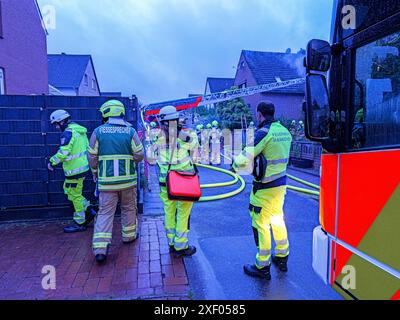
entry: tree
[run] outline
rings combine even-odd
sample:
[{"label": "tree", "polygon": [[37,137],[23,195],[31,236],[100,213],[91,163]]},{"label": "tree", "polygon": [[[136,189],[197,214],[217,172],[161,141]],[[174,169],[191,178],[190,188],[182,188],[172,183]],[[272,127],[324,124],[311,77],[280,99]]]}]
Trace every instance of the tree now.
[{"label": "tree", "polygon": [[253,116],[251,111],[249,107],[242,98],[236,99],[224,102],[218,103],[216,109],[218,118],[220,119],[222,128],[226,128],[231,130],[238,129],[242,129],[242,123],[241,119],[245,118],[248,124],[253,120]]}]

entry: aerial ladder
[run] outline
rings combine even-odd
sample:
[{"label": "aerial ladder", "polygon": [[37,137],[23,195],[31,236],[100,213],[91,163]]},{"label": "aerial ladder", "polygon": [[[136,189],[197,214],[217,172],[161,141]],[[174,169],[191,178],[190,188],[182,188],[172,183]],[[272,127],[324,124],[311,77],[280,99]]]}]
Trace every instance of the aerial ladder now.
[{"label": "aerial ladder", "polygon": [[141,119],[145,129],[148,131],[149,129],[148,123],[145,121],[145,117],[152,116],[157,116],[162,108],[166,106],[175,106],[178,111],[182,111],[195,108],[202,106],[206,106],[245,97],[254,95],[259,93],[263,93],[296,85],[300,85],[305,83],[305,78],[299,78],[290,80],[260,85],[251,87],[227,90],[222,92],[201,96],[193,97],[171,101],[157,103],[141,106]]}]

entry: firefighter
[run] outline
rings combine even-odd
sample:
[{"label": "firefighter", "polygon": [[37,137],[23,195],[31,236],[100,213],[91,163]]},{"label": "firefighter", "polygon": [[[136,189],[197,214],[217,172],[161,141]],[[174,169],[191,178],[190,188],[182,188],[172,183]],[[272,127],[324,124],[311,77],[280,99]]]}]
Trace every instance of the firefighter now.
[{"label": "firefighter", "polygon": [[51,124],[55,126],[61,133],[61,144],[58,152],[49,161],[48,166],[49,171],[54,171],[54,167],[61,163],[63,164],[64,174],[66,178],[64,184],[64,193],[68,196],[68,200],[72,202],[75,211],[73,217],[74,223],[63,229],[65,233],[83,232],[94,218],[96,213],[88,200],[82,195],[84,182],[86,174],[89,170],[89,166],[87,158],[87,147],[89,143],[87,136],[87,129],[71,121],[71,116],[66,110],[57,110],[51,114],[50,118]]},{"label": "firefighter", "polygon": [[[254,146],[246,148],[235,160],[233,167],[234,171],[239,171],[255,161],[253,188],[251,194],[249,207],[255,239],[258,250],[255,264],[243,266],[245,273],[253,277],[258,277],[271,280],[270,270],[271,260],[283,272],[287,272],[287,263],[289,255],[289,244],[283,209],[287,186],[287,169],[292,139],[290,132],[275,119],[275,105],[269,102],[261,102],[257,108],[257,119],[260,124],[255,134]],[[275,242],[275,255],[271,257],[271,228]]]},{"label": "firefighter", "polygon": [[198,142],[198,146],[194,151],[193,156],[193,160],[196,164],[201,163],[203,154],[202,148],[202,144],[200,143],[202,134],[202,131],[204,127],[202,124],[200,124],[196,126],[196,134]]},{"label": "firefighter", "polygon": [[137,164],[144,159],[144,151],[143,146],[136,131],[129,123],[124,120],[125,114],[125,107],[120,101],[110,100],[101,106],[100,111],[104,119],[108,119],[107,123],[97,128],[91,136],[89,148],[89,161],[94,180],[98,182],[100,207],[96,220],[93,238],[93,250],[98,264],[104,263],[107,258],[109,245],[111,244],[114,215],[119,201],[121,205],[122,241],[125,245],[135,241],[138,237],[138,228],[136,194],[137,176]]},{"label": "firefighter", "polygon": [[203,148],[203,152],[202,163],[205,164],[209,165],[210,163],[211,141],[210,142],[211,137],[212,125],[213,124],[209,123],[206,125],[206,129],[203,130],[201,144]]},{"label": "firefighter", "polygon": [[221,132],[219,129],[219,124],[216,120],[212,122],[212,128],[210,134],[210,140],[211,146],[210,144],[211,152],[211,163],[215,165],[220,165],[221,163]]},{"label": "firefighter", "polygon": [[[173,201],[169,200],[166,187],[166,179],[168,172],[169,164],[172,163],[171,170],[190,171],[194,170],[193,162],[190,156],[190,152],[196,148],[198,143],[195,132],[185,131],[179,126],[179,113],[174,106],[167,106],[161,109],[159,117],[161,125],[162,133],[157,142],[157,157],[156,161],[159,175],[160,191],[160,197],[164,205],[165,219],[165,225],[170,251],[177,258],[185,256],[191,256],[196,253],[196,247],[189,245],[188,234],[189,236],[189,221],[191,210],[193,206],[192,202]],[[172,158],[170,148],[175,143],[174,151]]]}]

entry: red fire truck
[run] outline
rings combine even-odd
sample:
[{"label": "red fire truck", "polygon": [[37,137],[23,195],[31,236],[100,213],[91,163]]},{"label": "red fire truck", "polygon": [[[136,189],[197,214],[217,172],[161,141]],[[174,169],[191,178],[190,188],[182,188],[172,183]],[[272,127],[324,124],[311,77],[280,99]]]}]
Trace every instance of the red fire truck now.
[{"label": "red fire truck", "polygon": [[314,230],[313,257],[313,267],[326,283],[348,299],[400,299],[400,0],[336,0],[334,6],[334,11],[331,43],[320,40],[312,40],[308,45],[305,63],[307,69],[306,112],[306,135],[311,140],[321,142],[324,149],[321,172],[320,226]]}]

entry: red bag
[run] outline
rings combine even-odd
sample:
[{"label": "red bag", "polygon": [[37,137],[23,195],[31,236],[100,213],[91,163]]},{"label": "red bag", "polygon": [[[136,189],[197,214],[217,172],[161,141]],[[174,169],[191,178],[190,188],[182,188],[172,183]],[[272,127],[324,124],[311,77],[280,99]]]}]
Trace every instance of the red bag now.
[{"label": "red bag", "polygon": [[198,202],[202,195],[198,173],[196,168],[196,171],[194,172],[169,171],[166,182],[167,187],[167,191],[169,200],[177,201],[194,202]]},{"label": "red bag", "polygon": [[174,171],[170,170],[172,165],[173,156],[175,148],[175,142],[173,145],[174,147],[171,153],[170,163],[166,180],[166,187],[169,200],[176,201],[193,202],[197,202],[201,199],[202,194],[198,172],[197,166],[193,164],[195,171],[193,172]]}]

